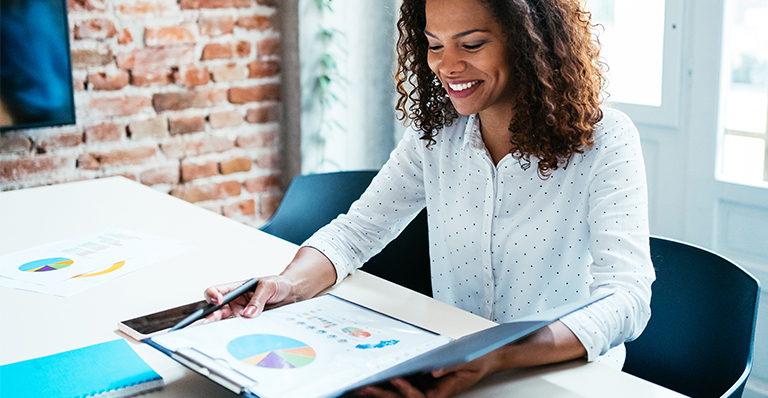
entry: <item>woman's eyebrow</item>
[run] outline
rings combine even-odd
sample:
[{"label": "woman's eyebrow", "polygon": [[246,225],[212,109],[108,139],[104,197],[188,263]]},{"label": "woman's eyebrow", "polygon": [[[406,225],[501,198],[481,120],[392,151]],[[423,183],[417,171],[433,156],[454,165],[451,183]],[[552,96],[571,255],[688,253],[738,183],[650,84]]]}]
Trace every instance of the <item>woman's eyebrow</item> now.
[{"label": "woman's eyebrow", "polygon": [[[452,39],[455,39],[466,36],[473,33],[480,32],[485,32],[485,33],[489,32],[488,30],[480,29],[474,29],[470,30],[458,33],[452,36]],[[437,39],[437,36],[430,32],[425,29],[424,32],[425,35],[432,37]]]}]

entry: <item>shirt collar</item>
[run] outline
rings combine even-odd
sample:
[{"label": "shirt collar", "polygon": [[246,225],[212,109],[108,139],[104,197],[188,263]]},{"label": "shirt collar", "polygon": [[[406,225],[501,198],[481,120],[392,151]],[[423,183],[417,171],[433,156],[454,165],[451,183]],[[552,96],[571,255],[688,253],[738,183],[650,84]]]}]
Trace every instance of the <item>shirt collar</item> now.
[{"label": "shirt collar", "polygon": [[485,149],[485,145],[482,139],[482,136],[480,132],[479,118],[477,114],[469,115],[465,128],[464,135],[465,139],[463,145],[464,146],[469,145],[476,149],[483,150]]}]

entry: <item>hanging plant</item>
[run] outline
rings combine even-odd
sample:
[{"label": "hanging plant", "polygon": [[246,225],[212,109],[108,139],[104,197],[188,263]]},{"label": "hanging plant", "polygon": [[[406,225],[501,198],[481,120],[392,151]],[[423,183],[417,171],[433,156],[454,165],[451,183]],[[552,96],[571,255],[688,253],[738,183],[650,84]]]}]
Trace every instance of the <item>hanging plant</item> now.
[{"label": "hanging plant", "polygon": [[[315,66],[315,74],[313,88],[313,96],[318,105],[319,123],[316,131],[312,134],[311,143],[320,155],[316,165],[318,169],[328,164],[337,169],[341,169],[340,165],[326,157],[325,145],[329,136],[336,131],[346,132],[345,128],[336,118],[331,109],[335,105],[346,106],[339,95],[349,82],[339,73],[337,55],[348,55],[341,42],[344,35],[340,30],[321,26],[317,34],[316,39],[321,50],[318,60]],[[327,21],[327,14],[334,12],[331,4],[332,0],[315,0],[315,4],[321,15],[321,21]]]}]

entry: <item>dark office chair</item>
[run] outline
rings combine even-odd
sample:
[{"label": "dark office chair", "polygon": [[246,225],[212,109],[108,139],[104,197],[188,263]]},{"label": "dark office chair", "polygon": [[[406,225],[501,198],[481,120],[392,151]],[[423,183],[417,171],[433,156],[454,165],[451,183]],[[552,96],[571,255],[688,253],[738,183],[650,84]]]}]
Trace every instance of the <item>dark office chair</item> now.
[{"label": "dark office chair", "polygon": [[[377,171],[347,171],[341,172],[298,176],[293,179],[280,205],[272,218],[260,230],[296,244],[301,244],[315,232],[341,214],[346,213],[353,202],[358,199],[371,182]],[[422,210],[416,218],[391,242],[378,254],[363,265],[362,270],[431,297],[432,295],[426,210]]]},{"label": "dark office chair", "polygon": [[734,263],[713,252],[684,243],[653,236],[650,241],[651,254],[657,277],[652,287],[651,318],[645,330],[637,340],[626,343],[627,355],[623,371],[692,397],[741,397],[752,366],[753,347],[760,286],[758,280]]}]

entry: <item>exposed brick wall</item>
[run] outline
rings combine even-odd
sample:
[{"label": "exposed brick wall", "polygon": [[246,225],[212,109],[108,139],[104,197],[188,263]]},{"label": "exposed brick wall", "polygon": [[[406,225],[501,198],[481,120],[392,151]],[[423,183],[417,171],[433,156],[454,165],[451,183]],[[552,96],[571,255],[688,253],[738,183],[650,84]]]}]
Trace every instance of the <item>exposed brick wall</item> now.
[{"label": "exposed brick wall", "polygon": [[275,0],[69,0],[70,37],[78,125],[7,132],[0,135],[0,191],[119,175],[124,176],[253,226],[259,226],[271,216],[280,200],[279,115],[280,87],[280,45]]}]

